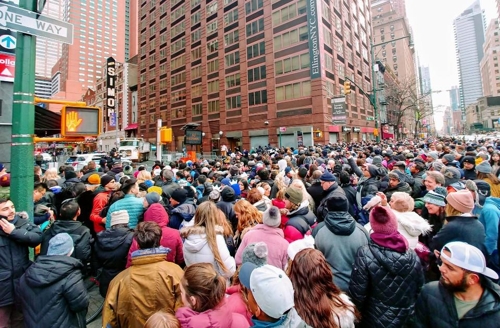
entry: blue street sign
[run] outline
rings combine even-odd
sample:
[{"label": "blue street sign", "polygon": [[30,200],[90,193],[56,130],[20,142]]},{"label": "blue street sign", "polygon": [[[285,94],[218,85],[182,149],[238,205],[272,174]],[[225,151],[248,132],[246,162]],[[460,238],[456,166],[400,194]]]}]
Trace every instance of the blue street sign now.
[{"label": "blue street sign", "polygon": [[0,29],[0,52],[2,52],[10,54],[15,54],[16,43],[17,39],[17,32],[5,29]]},{"label": "blue street sign", "polygon": [[108,125],[115,127],[116,125],[116,114],[115,112],[111,114],[110,119],[110,124]]}]

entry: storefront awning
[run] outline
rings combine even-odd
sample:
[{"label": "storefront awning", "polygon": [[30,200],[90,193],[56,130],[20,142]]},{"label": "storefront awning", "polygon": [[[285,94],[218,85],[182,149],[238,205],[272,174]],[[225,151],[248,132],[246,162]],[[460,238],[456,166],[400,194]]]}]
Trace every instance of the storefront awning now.
[{"label": "storefront awning", "polygon": [[136,130],[138,129],[138,125],[137,123],[133,123],[131,124],[129,124],[126,128],[125,126],[124,130]]}]

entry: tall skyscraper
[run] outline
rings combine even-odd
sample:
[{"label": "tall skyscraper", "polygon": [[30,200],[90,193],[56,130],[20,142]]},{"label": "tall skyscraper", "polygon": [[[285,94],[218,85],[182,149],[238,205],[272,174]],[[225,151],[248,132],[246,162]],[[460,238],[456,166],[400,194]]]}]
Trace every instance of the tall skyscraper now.
[{"label": "tall skyscraper", "polygon": [[95,82],[101,75],[101,65],[108,57],[112,57],[118,62],[123,62],[125,58],[126,22],[126,7],[118,0],[103,0],[97,1],[75,0],[64,0],[63,19],[74,25],[74,40],[72,45],[64,44],[62,48],[62,56],[52,70],[52,77],[60,73],[59,80],[60,88],[54,98],[62,98],[68,100],[79,100],[89,87],[93,87]]},{"label": "tall skyscraper", "polygon": [[[368,120],[375,115],[368,99],[359,91],[358,86],[366,92],[371,89],[370,47],[371,29],[370,9],[367,1],[350,1],[348,7],[340,0],[327,2],[300,0],[282,1],[192,0],[188,1],[176,0],[160,3],[148,0],[141,0],[140,4],[139,100],[139,133],[151,142],[156,141],[157,121],[161,117],[164,126],[172,127],[175,140],[171,148],[181,149],[184,141],[184,132],[180,129],[187,123],[196,122],[203,133],[204,151],[220,149],[219,145],[246,148],[267,144],[293,146],[341,140],[374,139],[373,121]],[[332,125],[331,97],[342,98],[343,83],[351,79],[351,94],[347,96],[347,111],[337,110],[337,115],[344,123]]]},{"label": "tall skyscraper", "polygon": [[[62,55],[62,44],[63,43],[46,38],[39,37],[36,41],[36,76],[42,78],[50,78],[52,75],[52,69]],[[59,20],[63,20],[63,10],[64,6],[63,4],[64,0],[48,0],[45,4],[42,14]]]},{"label": "tall skyscraper", "polygon": [[500,95],[500,85],[498,84],[500,80],[500,74],[499,61],[498,57],[500,53],[500,42],[499,38],[500,28],[498,19],[492,19],[486,31],[486,39],[483,47],[484,55],[480,63],[483,92],[484,96],[496,96]]},{"label": "tall skyscraper", "polygon": [[457,86],[453,86],[449,92],[450,100],[451,111],[457,111],[461,109],[459,107],[460,103],[460,94],[459,89]]},{"label": "tall skyscraper", "polygon": [[485,30],[485,17],[480,5],[480,1],[477,0],[458,17],[454,21],[455,40],[459,78],[460,104],[463,120],[465,117],[465,108],[470,104],[476,102],[479,97],[483,96],[481,79],[480,62],[483,57],[483,44],[485,40],[484,32]]}]

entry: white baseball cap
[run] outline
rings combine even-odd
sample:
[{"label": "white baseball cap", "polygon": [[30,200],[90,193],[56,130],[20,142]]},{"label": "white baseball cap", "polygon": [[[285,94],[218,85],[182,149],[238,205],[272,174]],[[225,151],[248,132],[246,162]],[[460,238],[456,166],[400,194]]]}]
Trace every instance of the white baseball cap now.
[{"label": "white baseball cap", "polygon": [[[445,259],[449,262],[463,269],[473,272],[478,273],[490,278],[494,279],[498,279],[499,277],[497,273],[491,269],[486,267],[486,261],[484,256],[482,252],[477,248],[467,243],[455,241],[447,243],[441,250],[440,256]],[[446,255],[443,251],[445,250],[450,252],[450,256]]]},{"label": "white baseball cap", "polygon": [[284,271],[271,265],[265,265],[258,267],[254,263],[246,262],[241,267],[239,274],[240,282],[251,291],[256,302],[260,309],[270,317],[275,319],[279,319],[288,311],[294,307],[294,292],[292,283]]}]

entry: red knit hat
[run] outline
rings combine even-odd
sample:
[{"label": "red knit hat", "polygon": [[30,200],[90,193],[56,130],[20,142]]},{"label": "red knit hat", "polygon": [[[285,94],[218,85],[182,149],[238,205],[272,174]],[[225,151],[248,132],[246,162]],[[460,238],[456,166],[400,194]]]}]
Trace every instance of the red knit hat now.
[{"label": "red knit hat", "polygon": [[371,227],[374,233],[387,234],[391,234],[397,231],[398,227],[398,223],[396,218],[391,209],[381,206],[375,206],[370,212],[369,219]]}]

